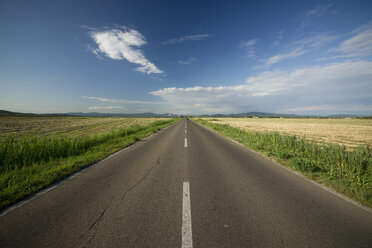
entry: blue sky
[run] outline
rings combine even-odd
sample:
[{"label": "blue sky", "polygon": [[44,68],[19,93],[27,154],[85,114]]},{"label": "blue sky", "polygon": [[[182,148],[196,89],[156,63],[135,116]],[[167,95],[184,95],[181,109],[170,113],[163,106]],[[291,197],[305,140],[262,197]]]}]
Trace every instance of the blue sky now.
[{"label": "blue sky", "polygon": [[372,115],[372,1],[105,1],[0,1],[0,109],[23,112],[46,113],[81,112],[137,113],[144,112],[187,114],[239,113],[255,111],[323,115],[341,113]]}]

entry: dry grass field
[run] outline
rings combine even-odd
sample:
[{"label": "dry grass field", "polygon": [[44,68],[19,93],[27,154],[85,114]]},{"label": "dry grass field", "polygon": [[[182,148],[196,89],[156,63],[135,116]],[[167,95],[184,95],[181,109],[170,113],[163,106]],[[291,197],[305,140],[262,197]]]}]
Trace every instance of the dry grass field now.
[{"label": "dry grass field", "polygon": [[165,120],[165,118],[130,118],[108,117],[0,117],[0,140],[10,135],[11,135],[17,138],[33,136],[41,137],[52,136],[77,137],[93,134],[99,134],[106,133],[131,126],[136,124],[141,125],[146,125],[159,120]]},{"label": "dry grass field", "polygon": [[346,146],[348,150],[352,149],[360,145],[368,145],[372,148],[372,119],[316,119],[288,118],[207,118],[203,119],[213,123],[226,124],[248,131],[269,132],[278,131],[276,132],[301,136],[305,135],[307,139],[319,142],[335,143]]}]

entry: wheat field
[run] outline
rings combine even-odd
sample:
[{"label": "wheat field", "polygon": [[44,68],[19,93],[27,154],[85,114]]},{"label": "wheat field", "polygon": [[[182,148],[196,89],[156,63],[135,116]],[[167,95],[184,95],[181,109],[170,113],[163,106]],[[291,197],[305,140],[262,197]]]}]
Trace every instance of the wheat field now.
[{"label": "wheat field", "polygon": [[307,139],[321,143],[324,142],[329,143],[333,143],[341,145],[345,145],[348,150],[352,149],[360,145],[368,145],[372,148],[372,119],[340,119],[306,118],[203,118],[206,120],[213,123],[226,124],[248,131],[269,132],[277,132],[300,136],[306,136]]}]

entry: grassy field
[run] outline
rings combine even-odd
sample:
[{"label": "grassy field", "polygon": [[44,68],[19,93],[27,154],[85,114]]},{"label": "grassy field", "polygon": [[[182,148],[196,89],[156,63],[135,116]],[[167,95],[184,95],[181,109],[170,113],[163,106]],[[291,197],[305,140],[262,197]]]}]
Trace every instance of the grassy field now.
[{"label": "grassy field", "polygon": [[279,119],[281,118],[208,118],[204,119],[213,123],[227,124],[233,127],[236,127],[246,131],[269,132],[277,132],[284,134],[296,135],[301,137],[304,136],[309,140],[315,141],[319,143],[332,143],[341,145],[345,145],[348,150],[358,147],[360,145],[368,145],[372,148],[372,119],[323,119],[287,118]]},{"label": "grassy field", "polygon": [[173,123],[179,119],[137,118],[96,118],[90,117],[86,118],[72,117],[7,117],[0,119],[1,127],[0,150],[0,209],[20,200],[37,191],[48,186],[85,167],[96,162],[121,149]]},{"label": "grassy field", "polygon": [[[368,145],[356,146],[363,143],[351,142],[353,134],[357,133],[360,129],[364,130],[370,128],[370,121],[360,120],[343,120],[291,119],[287,120],[277,119],[265,119],[261,120],[241,118],[242,119],[212,119],[196,119],[197,122],[210,128],[225,136],[232,138],[248,147],[274,159],[280,163],[290,167],[315,180],[339,191],[346,195],[359,201],[367,206],[372,207],[372,153]],[[338,142],[326,143],[322,136],[326,137],[334,137],[333,131],[340,133],[340,128],[334,128],[333,125],[338,125],[343,126],[348,125],[352,126],[354,122],[356,127],[348,129],[350,133],[343,133],[346,140],[338,138]],[[317,131],[313,129],[314,134],[311,139],[301,136],[293,135],[299,132],[305,131],[309,132],[305,124],[316,125],[319,123],[324,126],[329,126],[327,133],[325,129]],[[287,131],[283,133],[270,131],[276,130],[283,125],[288,130],[293,122],[294,132]],[[273,127],[269,131],[264,131],[262,127],[269,128],[267,123],[272,123]],[[349,149],[337,143],[343,144],[348,143],[352,145]],[[371,133],[366,134],[364,140],[370,140]],[[250,130],[247,126],[256,127],[256,129]]]}]

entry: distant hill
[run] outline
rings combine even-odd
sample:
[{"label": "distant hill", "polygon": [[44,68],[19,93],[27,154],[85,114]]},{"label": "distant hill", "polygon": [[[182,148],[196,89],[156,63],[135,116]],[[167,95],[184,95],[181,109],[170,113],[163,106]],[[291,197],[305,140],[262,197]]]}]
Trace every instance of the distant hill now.
[{"label": "distant hill", "polygon": [[351,118],[366,117],[364,116],[359,115],[345,114],[338,114],[334,115],[330,115],[326,117],[333,118]]},{"label": "distant hill", "polygon": [[324,116],[316,115],[306,115],[286,114],[271,113],[261,112],[248,112],[246,113],[219,114],[207,115],[201,115],[198,117],[214,117],[216,118],[221,117],[242,118],[246,117],[249,118],[255,117],[266,118],[278,118],[282,117],[287,118],[371,118],[371,116],[358,115],[346,114],[340,114]]},{"label": "distant hill", "polygon": [[113,113],[104,113],[92,112],[88,113],[76,112],[69,112],[71,113],[66,113],[70,116],[83,116],[102,117],[106,116],[113,117],[170,117],[175,118],[173,117],[177,117],[180,115],[176,115],[168,113],[161,114],[151,113],[141,113],[125,114],[117,113],[119,114]]},{"label": "distant hill", "polygon": [[[148,112],[150,113],[135,113],[131,114],[115,113],[103,113],[93,112],[85,113],[81,112],[57,113],[38,114],[30,113],[25,113],[13,112],[4,110],[0,110],[0,117],[12,116],[29,117],[55,117],[62,116],[91,117],[164,117],[179,117],[179,115],[169,113],[159,114]],[[283,114],[272,113],[258,112],[249,112],[245,113],[218,114],[208,115],[190,115],[197,117],[211,117],[217,118],[222,117],[245,118],[259,117],[262,118],[278,118],[282,117],[289,118],[372,118],[371,116],[356,115],[346,114],[341,114],[325,116],[307,115]]]},{"label": "distant hill", "polygon": [[41,117],[46,116],[44,117],[59,116],[67,116],[67,114],[41,114],[27,113],[13,112],[4,110],[0,110],[0,117],[6,117],[10,116],[21,117]]},{"label": "distant hill", "polygon": [[256,112],[249,112],[245,113],[241,113],[233,114],[235,113],[229,114],[222,114],[204,115],[200,115],[203,117],[234,117],[238,118],[247,117],[270,117],[274,118],[285,117],[289,118],[292,117],[292,118],[297,117],[306,117],[308,116],[303,116],[292,114],[278,114],[274,113]]},{"label": "distant hill", "polygon": [[23,117],[56,117],[61,116],[61,117],[65,116],[96,117],[170,117],[174,118],[180,116],[168,113],[161,114],[149,113],[140,113],[126,114],[104,113],[93,112],[87,113],[79,112],[61,113],[63,114],[55,113],[39,114],[29,113],[25,113],[13,112],[4,110],[0,110],[0,117],[14,116]]}]

